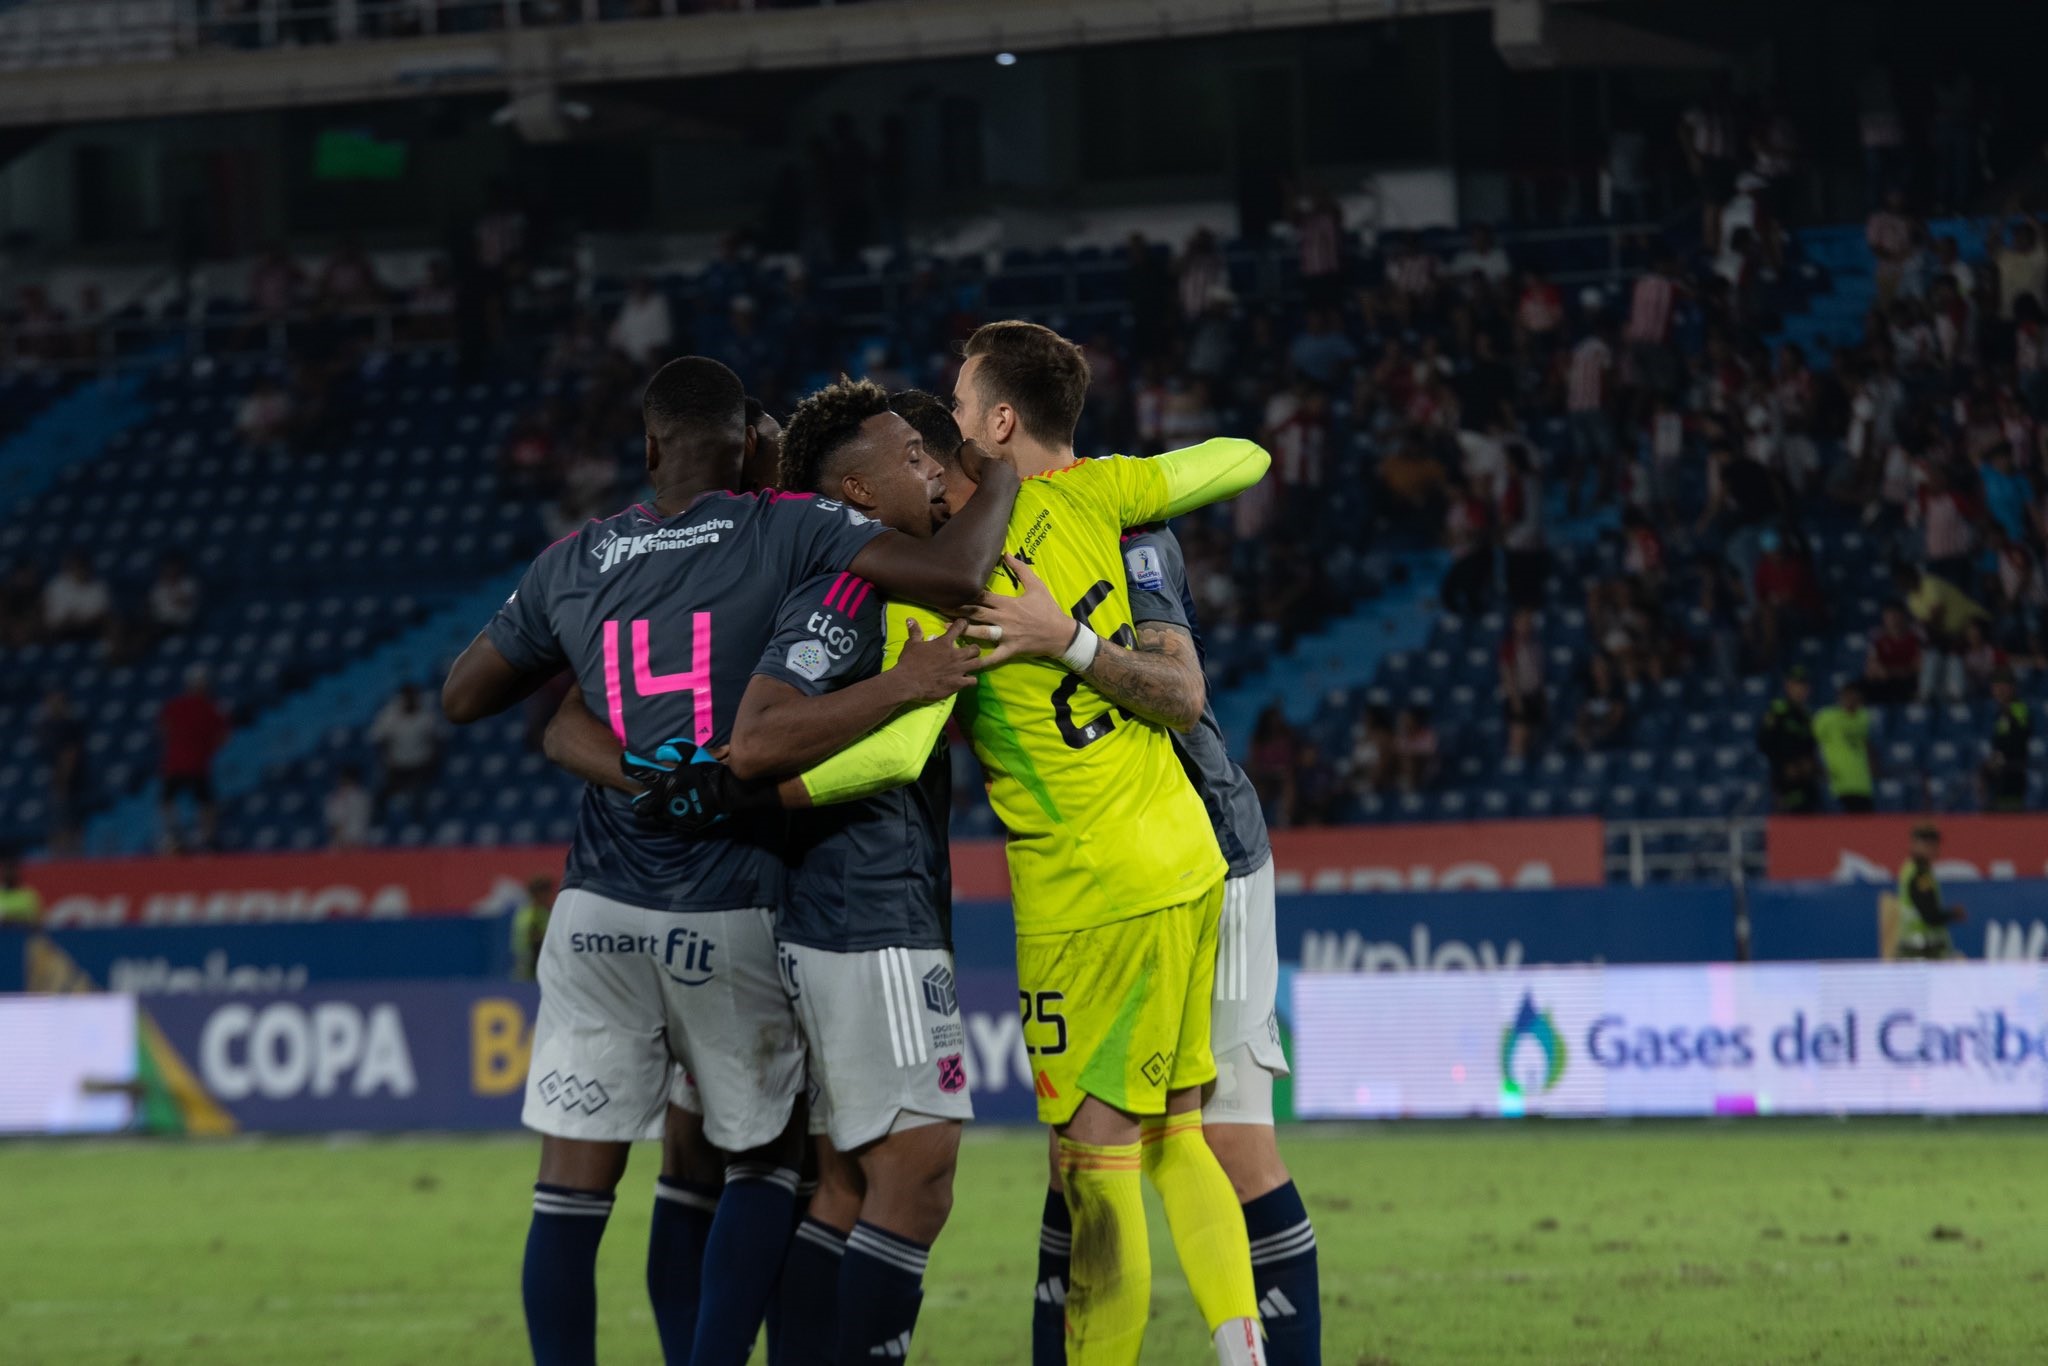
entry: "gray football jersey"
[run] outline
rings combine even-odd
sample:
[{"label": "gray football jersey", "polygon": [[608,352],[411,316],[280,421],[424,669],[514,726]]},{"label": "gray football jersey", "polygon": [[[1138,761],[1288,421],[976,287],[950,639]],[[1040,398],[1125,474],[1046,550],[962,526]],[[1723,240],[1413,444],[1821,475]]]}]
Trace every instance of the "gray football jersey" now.
[{"label": "gray football jersey", "polygon": [[[573,670],[586,705],[633,751],[648,754],[668,739],[712,747],[728,742],[739,701],[776,625],[782,603],[797,584],[824,574],[845,576],[854,557],[885,528],[839,503],[767,490],[758,494],[708,493],[668,519],[642,504],[589,524],[543,551],[486,629],[491,642],[521,671]],[[624,793],[590,786],[584,796],[562,886],[583,887],[625,904],[656,910],[707,911],[780,906],[784,891],[784,820],[777,814],[721,824],[709,838],[684,840],[642,825]]]},{"label": "gray football jersey", "polygon": [[[778,939],[823,950],[852,952],[881,948],[950,948],[950,864],[946,832],[950,803],[950,761],[942,739],[915,782],[871,797],[793,814],[790,823],[788,888],[777,926]],[[811,696],[830,692],[876,674],[882,663],[886,624],[882,596],[862,579],[824,574],[802,585],[785,600],[774,635],[754,669]]]},{"label": "gray football jersey", "polygon": [[[1244,771],[1231,759],[1212,705],[1206,701],[1199,723],[1187,733],[1170,733],[1187,775],[1207,808],[1231,877],[1247,876],[1271,859],[1269,836],[1256,790]],[[1182,551],[1174,535],[1163,526],[1126,532],[1123,542],[1126,574],[1134,623],[1164,622],[1189,630],[1200,653],[1201,644]]]}]

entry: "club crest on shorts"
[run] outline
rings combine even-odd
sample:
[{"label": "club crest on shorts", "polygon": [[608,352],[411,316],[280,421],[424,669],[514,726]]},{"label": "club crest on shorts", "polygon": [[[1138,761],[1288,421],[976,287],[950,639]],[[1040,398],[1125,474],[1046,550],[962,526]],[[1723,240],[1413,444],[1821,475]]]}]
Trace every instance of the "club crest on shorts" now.
[{"label": "club crest on shorts", "polygon": [[1139,545],[1131,548],[1125,552],[1128,575],[1133,585],[1143,590],[1153,592],[1160,591],[1164,585],[1163,566],[1157,548],[1149,545]]},{"label": "club crest on shorts", "polygon": [[796,643],[790,647],[786,657],[786,666],[791,673],[811,681],[817,681],[823,677],[829,666],[830,656],[825,643],[817,638]]},{"label": "club crest on shorts", "polygon": [[956,1094],[965,1088],[967,1083],[963,1057],[960,1052],[937,1058],[937,1067],[940,1091],[947,1094]]}]

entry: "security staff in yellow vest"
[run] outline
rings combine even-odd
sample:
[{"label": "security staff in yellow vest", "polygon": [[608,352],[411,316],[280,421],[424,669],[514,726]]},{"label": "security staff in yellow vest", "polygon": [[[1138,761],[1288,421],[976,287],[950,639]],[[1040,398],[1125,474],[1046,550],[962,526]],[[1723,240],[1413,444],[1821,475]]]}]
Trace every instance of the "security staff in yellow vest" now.
[{"label": "security staff in yellow vest", "polygon": [[512,934],[513,973],[516,980],[534,980],[540,951],[547,931],[555,889],[553,880],[546,876],[536,876],[530,880],[525,897],[512,915]]},{"label": "security staff in yellow vest", "polygon": [[1933,824],[1921,824],[1912,831],[1909,859],[1901,867],[1897,891],[1899,914],[1897,957],[1903,959],[1941,959],[1955,956],[1950,935],[1950,926],[1964,921],[1967,915],[1960,905],[1944,905],[1935,867],[1942,839]]},{"label": "security staff in yellow vest", "polygon": [[22,882],[19,860],[10,856],[0,861],[0,925],[33,927],[39,922],[42,908],[41,896],[33,889]]}]

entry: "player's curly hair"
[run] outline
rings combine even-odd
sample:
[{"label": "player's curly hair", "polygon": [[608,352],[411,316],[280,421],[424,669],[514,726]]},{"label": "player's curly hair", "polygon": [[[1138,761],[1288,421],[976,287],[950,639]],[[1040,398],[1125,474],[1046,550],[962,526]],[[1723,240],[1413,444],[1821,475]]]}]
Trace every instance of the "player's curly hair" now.
[{"label": "player's curly hair", "polygon": [[800,401],[785,427],[778,476],[781,487],[793,491],[821,492],[835,456],[855,439],[864,421],[891,410],[888,391],[872,381],[842,377]]}]

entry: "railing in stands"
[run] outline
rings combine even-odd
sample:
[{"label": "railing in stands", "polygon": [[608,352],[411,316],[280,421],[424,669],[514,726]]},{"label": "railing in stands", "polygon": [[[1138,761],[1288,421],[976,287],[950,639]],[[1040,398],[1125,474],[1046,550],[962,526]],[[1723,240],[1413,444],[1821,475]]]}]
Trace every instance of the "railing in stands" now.
[{"label": "railing in stands", "polygon": [[[1638,888],[1657,880],[1724,880],[1740,886],[1764,875],[1766,866],[1766,820],[1760,816],[1731,818],[1616,821],[1607,822],[1606,872],[1610,880],[1621,879]],[[1661,843],[1676,843],[1676,849],[1654,848]]]}]

